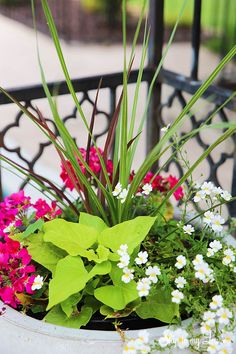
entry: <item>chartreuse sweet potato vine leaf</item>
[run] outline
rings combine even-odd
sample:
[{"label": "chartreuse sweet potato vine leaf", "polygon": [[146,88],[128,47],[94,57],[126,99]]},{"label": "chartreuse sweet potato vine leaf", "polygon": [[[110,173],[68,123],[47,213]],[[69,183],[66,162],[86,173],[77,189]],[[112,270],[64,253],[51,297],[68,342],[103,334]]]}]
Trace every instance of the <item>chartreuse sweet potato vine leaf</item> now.
[{"label": "chartreuse sweet potato vine leaf", "polygon": [[69,255],[58,262],[56,269],[55,276],[49,283],[49,302],[47,310],[60,303],[67,299],[70,296],[81,291],[85,286],[89,278],[89,274],[85,268],[82,260],[80,256],[74,257]]},{"label": "chartreuse sweet potato vine leaf", "polygon": [[134,219],[120,223],[110,228],[103,230],[98,237],[99,244],[103,245],[108,248],[110,248],[114,253],[118,250],[121,244],[128,244],[128,251],[130,255],[136,247],[140,245],[148,233],[155,221],[156,217],[141,216]]},{"label": "chartreuse sweet potato vine leaf", "polygon": [[143,319],[152,318],[157,319],[163,322],[168,323],[174,323],[174,319],[179,318],[179,305],[171,301],[171,293],[169,289],[159,288],[145,300],[140,305],[136,310],[136,314]]},{"label": "chartreuse sweet potato vine leaf", "polygon": [[58,261],[59,261],[64,258],[67,254],[65,251],[57,247],[51,243],[47,243],[43,241],[43,233],[41,232],[36,234],[32,234],[30,237],[30,242],[28,247],[28,251],[29,253],[32,257],[32,259],[43,266],[54,274]]},{"label": "chartreuse sweet potato vine leaf", "polygon": [[123,283],[118,286],[119,285],[109,285],[105,286],[95,289],[94,294],[95,298],[104,304],[114,309],[115,310],[123,310],[126,306],[126,305],[135,300],[139,297],[138,294],[136,287],[137,287],[136,283],[132,280],[131,282],[127,284]]},{"label": "chartreuse sweet potato vine leaf", "polygon": [[44,234],[44,240],[47,242],[51,242],[55,245],[67,251],[71,256],[75,256],[80,254],[80,252],[89,248],[96,243],[98,236],[98,232],[95,228],[80,224],[66,221],[62,219],[56,219],[46,223],[43,228]]},{"label": "chartreuse sweet potato vine leaf", "polygon": [[76,311],[77,309],[76,307],[78,303],[82,298],[82,294],[81,293],[77,293],[72,295],[71,296],[60,304],[63,311],[67,316],[68,317],[70,317],[72,315],[73,311]]},{"label": "chartreuse sweet potato vine leaf", "polygon": [[89,214],[88,213],[80,212],[79,223],[87,226],[95,228],[98,232],[102,232],[105,229],[109,227],[106,224],[100,217]]},{"label": "chartreuse sweet potato vine leaf", "polygon": [[81,310],[70,317],[68,318],[66,314],[63,311],[60,305],[56,305],[44,318],[44,320],[49,323],[65,327],[74,328],[80,328],[81,326],[85,326],[89,321],[91,318],[93,313],[93,309],[87,306],[82,306]]}]

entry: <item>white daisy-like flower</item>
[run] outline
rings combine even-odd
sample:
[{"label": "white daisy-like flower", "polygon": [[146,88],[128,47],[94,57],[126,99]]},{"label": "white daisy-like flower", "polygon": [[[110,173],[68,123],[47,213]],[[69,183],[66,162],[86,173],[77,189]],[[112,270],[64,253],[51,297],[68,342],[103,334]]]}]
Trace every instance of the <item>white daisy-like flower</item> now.
[{"label": "white daisy-like flower", "polygon": [[123,349],[123,354],[136,354],[137,352],[135,344],[136,346],[136,344],[134,339],[132,339],[128,341],[125,345]]},{"label": "white daisy-like flower", "polygon": [[205,212],[204,215],[203,222],[208,225],[211,225],[212,224],[212,220],[213,220],[215,215],[214,214],[213,212],[209,211]]},{"label": "white daisy-like flower", "polygon": [[227,191],[221,191],[223,192],[219,195],[226,201],[230,201],[232,197],[232,195]]},{"label": "white daisy-like flower", "polygon": [[184,226],[183,225],[183,230],[185,234],[192,235],[192,234],[195,230],[193,226],[189,224]]},{"label": "white daisy-like flower", "polygon": [[211,242],[210,243],[209,245],[210,247],[214,252],[215,253],[222,249],[222,243],[220,242],[221,241],[215,240]]},{"label": "white daisy-like flower", "polygon": [[161,128],[161,131],[164,133],[166,133],[169,129],[171,125],[172,124],[168,124],[167,126]]},{"label": "white daisy-like flower", "polygon": [[219,342],[214,338],[213,338],[209,340],[208,343],[207,352],[211,354],[213,354],[217,353],[219,345]]},{"label": "white daisy-like flower", "polygon": [[130,260],[130,256],[127,254],[125,254],[120,257],[120,261],[117,265],[118,267],[122,269],[123,268],[124,268],[128,267]]},{"label": "white daisy-like flower", "polygon": [[135,258],[135,260],[136,264],[141,265],[141,264],[145,264],[148,260],[148,253],[145,251],[141,251],[138,253],[138,257]]},{"label": "white daisy-like flower", "polygon": [[184,268],[187,263],[186,257],[182,255],[179,255],[176,259],[175,267],[179,269],[180,269]]},{"label": "white daisy-like flower", "polygon": [[214,312],[210,311],[206,311],[205,313],[204,311],[203,318],[204,322],[208,324],[210,327],[214,327],[215,325],[215,320],[216,314]]},{"label": "white daisy-like flower", "polygon": [[150,280],[148,278],[144,278],[140,280],[139,281],[137,285],[137,288],[139,296],[139,297],[148,296],[150,289]]},{"label": "white daisy-like flower", "polygon": [[227,343],[221,343],[219,346],[218,350],[219,350],[217,354],[229,354],[233,353],[233,348],[231,344]]},{"label": "white daisy-like flower", "polygon": [[212,248],[208,248],[207,251],[207,255],[206,253],[207,257],[211,257],[214,256],[215,253],[213,249]]},{"label": "white daisy-like flower", "polygon": [[140,330],[138,333],[138,339],[144,343],[147,344],[149,341],[150,334],[149,333],[147,330]]},{"label": "white daisy-like flower", "polygon": [[204,262],[203,262],[200,264],[195,266],[195,271],[196,269],[195,276],[196,278],[201,280],[205,283],[206,283],[211,280],[213,280],[213,272],[211,268],[209,267],[208,263]]},{"label": "white daisy-like flower", "polygon": [[225,256],[222,261],[223,264],[225,265],[229,265],[230,263],[235,261],[235,256],[233,251],[229,248],[225,250],[223,251],[225,252],[223,252]]},{"label": "white daisy-like flower", "polygon": [[180,291],[179,290],[175,290],[171,292],[172,298],[172,302],[179,304],[184,298],[184,294]]},{"label": "white daisy-like flower", "polygon": [[122,186],[120,182],[118,182],[114,189],[113,193],[112,191],[113,196],[117,197],[118,195],[119,197],[119,193],[120,194],[122,190]]},{"label": "white daisy-like flower", "polygon": [[213,297],[211,303],[210,302],[209,307],[213,310],[217,310],[215,309],[221,308],[221,307],[223,303],[223,297],[220,295],[216,295],[214,296]]},{"label": "white daisy-like flower", "polygon": [[230,319],[233,317],[233,313],[229,310],[227,308],[223,308],[223,307],[219,309],[218,309],[216,313],[217,317],[218,315],[218,320],[220,324],[228,325],[230,323]]},{"label": "white daisy-like flower", "polygon": [[158,343],[159,341],[159,345],[163,348],[164,348],[169,345],[173,343],[174,335],[174,331],[168,329],[163,332],[163,336],[159,338]]},{"label": "white daisy-like flower", "polygon": [[188,335],[187,331],[184,330],[180,328],[174,331],[173,340],[178,348],[180,349],[184,349],[189,347],[189,344]]},{"label": "white daisy-like flower", "polygon": [[149,276],[149,278],[153,283],[157,283],[158,279],[157,276],[161,274],[160,268],[157,266],[149,266],[146,270],[145,274],[148,276]]},{"label": "white daisy-like flower", "polygon": [[196,256],[194,260],[193,259],[193,264],[195,267],[199,265],[204,262],[203,255],[199,254],[197,255]]},{"label": "white daisy-like flower", "polygon": [[180,276],[175,279],[175,283],[178,289],[179,288],[184,288],[184,286],[185,286],[187,282],[185,278],[181,276]]},{"label": "white daisy-like flower", "polygon": [[132,280],[134,279],[134,273],[133,275],[134,270],[133,269],[125,268],[123,270],[123,274],[121,278],[124,283],[128,283]]},{"label": "white daisy-like flower", "polygon": [[220,216],[222,215],[217,214],[215,215],[214,216],[211,221],[211,227],[213,231],[217,232],[221,232],[223,230],[223,226],[222,226],[225,222],[224,218],[222,217]]},{"label": "white daisy-like flower", "polygon": [[227,332],[223,332],[221,335],[221,339],[223,343],[233,343],[236,341],[235,334],[233,332],[225,331]]},{"label": "white daisy-like flower", "polygon": [[211,335],[212,331],[212,330],[211,326],[207,323],[206,322],[202,322],[201,325],[200,330],[201,334],[206,335]]},{"label": "white daisy-like flower", "polygon": [[125,255],[126,254],[127,254],[128,249],[128,245],[127,244],[124,244],[120,245],[120,247],[117,251],[117,253],[121,256]]},{"label": "white daisy-like flower", "polygon": [[35,278],[31,287],[32,291],[38,290],[42,288],[43,284],[43,276],[37,275]]},{"label": "white daisy-like flower", "polygon": [[142,188],[142,193],[145,195],[149,195],[152,191],[152,185],[148,183],[146,183]]},{"label": "white daisy-like flower", "polygon": [[200,201],[205,199],[206,197],[206,195],[204,191],[200,190],[198,191],[197,191],[193,199],[195,203],[201,202]]},{"label": "white daisy-like flower", "polygon": [[218,196],[223,192],[222,188],[218,187],[214,187],[213,192],[214,195]]},{"label": "white daisy-like flower", "polygon": [[212,182],[204,182],[201,187],[201,191],[203,191],[206,195],[210,196],[208,195],[211,195],[214,190],[215,186]]},{"label": "white daisy-like flower", "polygon": [[122,204],[125,202],[125,201],[128,194],[128,190],[127,189],[123,189],[118,196],[118,200],[119,198]]}]

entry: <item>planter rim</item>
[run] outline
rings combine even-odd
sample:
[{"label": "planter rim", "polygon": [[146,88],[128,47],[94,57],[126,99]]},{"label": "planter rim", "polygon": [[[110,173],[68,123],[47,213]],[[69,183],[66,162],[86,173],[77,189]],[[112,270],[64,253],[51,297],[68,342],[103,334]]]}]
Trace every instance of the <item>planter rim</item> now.
[{"label": "planter rim", "polygon": [[[0,300],[0,308],[6,308],[6,312],[1,316],[5,321],[29,331],[32,331],[47,336],[59,337],[60,338],[72,340],[86,340],[86,339],[99,341],[104,342],[115,341],[120,343],[121,339],[119,333],[115,331],[93,330],[79,329],[69,328],[61,326],[55,325],[39,320],[33,318],[29,316],[23,314],[5,304]],[[155,336],[161,335],[164,330],[168,328],[168,326],[163,326],[161,327],[155,327],[147,329],[151,336]],[[140,330],[126,330],[130,337],[135,337]],[[182,324],[186,326],[191,320],[191,318],[183,321],[182,320]]]}]

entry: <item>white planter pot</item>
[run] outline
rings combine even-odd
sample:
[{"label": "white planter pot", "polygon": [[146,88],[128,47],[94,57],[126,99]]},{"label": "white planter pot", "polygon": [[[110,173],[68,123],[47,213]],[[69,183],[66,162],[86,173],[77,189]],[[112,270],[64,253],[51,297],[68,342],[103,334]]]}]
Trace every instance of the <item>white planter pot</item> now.
[{"label": "white planter pot", "polygon": [[[0,317],[0,331],[1,353],[8,354],[121,354],[123,349],[123,343],[120,336],[117,332],[109,331],[83,330],[71,329],[53,325],[28,317],[5,305],[0,300],[0,308],[6,307],[6,313]],[[152,328],[148,330],[152,339],[159,337],[167,327],[161,327],[157,328]],[[129,337],[137,338],[138,330],[129,331]],[[181,353],[186,354],[191,353],[188,350],[184,351],[174,350],[173,354]]]},{"label": "white planter pot", "polygon": [[[120,336],[117,332],[89,330],[71,329],[53,325],[28,317],[5,305],[0,300],[0,309],[6,306],[6,312],[0,318],[0,341],[1,353],[8,354],[122,354],[123,344]],[[163,331],[168,327],[149,328],[150,340],[162,336]],[[193,353],[188,350],[178,350],[176,349],[171,352],[174,354],[188,354]],[[133,338],[137,338],[138,330],[133,330],[128,332],[128,337]],[[236,241],[230,236],[227,242],[235,246]],[[233,353],[236,353],[236,344],[234,344],[234,349]],[[169,354],[169,349],[164,353]]]}]

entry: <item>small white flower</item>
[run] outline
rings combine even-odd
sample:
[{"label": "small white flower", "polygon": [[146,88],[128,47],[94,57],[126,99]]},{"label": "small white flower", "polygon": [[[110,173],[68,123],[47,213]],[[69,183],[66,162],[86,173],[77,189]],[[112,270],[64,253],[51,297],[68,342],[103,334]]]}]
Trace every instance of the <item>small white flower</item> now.
[{"label": "small white flower", "polygon": [[38,290],[42,288],[43,284],[43,277],[39,275],[38,274],[35,278],[33,283],[31,287],[32,291]]},{"label": "small white flower", "polygon": [[221,191],[223,192],[219,195],[226,201],[230,201],[231,197],[232,198],[231,194],[227,191]]},{"label": "small white flower", "polygon": [[193,226],[189,224],[184,226],[183,225],[183,230],[185,234],[192,235],[192,234],[195,230]]},{"label": "small white flower", "polygon": [[209,245],[210,247],[214,252],[215,253],[222,249],[222,243],[220,241],[216,240],[212,241]]},{"label": "small white flower", "polygon": [[199,265],[204,262],[203,255],[199,254],[197,255],[196,256],[194,260],[193,259],[193,264],[195,267]]},{"label": "small white flower", "polygon": [[221,307],[223,303],[223,297],[220,295],[216,295],[214,296],[213,296],[212,300],[209,306],[210,306],[211,309],[214,310]]},{"label": "small white flower", "polygon": [[9,233],[13,230],[15,229],[14,223],[16,222],[14,222],[10,223],[7,227],[6,226],[3,230],[4,233]]},{"label": "small white flower", "polygon": [[195,276],[196,278],[201,280],[205,283],[209,282],[210,281],[214,280],[213,276],[213,272],[211,268],[209,267],[208,263],[204,262],[201,263],[195,266],[195,271],[196,269]]},{"label": "small white flower", "polygon": [[128,245],[127,244],[124,244],[120,245],[120,247],[117,251],[117,253],[121,256],[126,255],[128,250]]},{"label": "small white flower", "polygon": [[212,330],[211,326],[207,323],[206,322],[202,322],[201,324],[200,331],[203,335],[211,335]]},{"label": "small white flower", "polygon": [[219,346],[218,351],[219,349],[218,354],[229,354],[233,353],[233,348],[231,344],[227,343],[221,343]]},{"label": "small white flower", "polygon": [[184,295],[181,291],[177,290],[175,290],[171,292],[172,298],[172,302],[179,304],[184,297]]},{"label": "small white flower", "polygon": [[128,267],[130,260],[130,256],[127,254],[125,254],[121,256],[120,261],[117,265],[119,268],[124,268]]},{"label": "small white flower", "polygon": [[146,183],[142,188],[142,193],[145,195],[149,195],[152,191],[152,185],[148,183]]},{"label": "small white flower", "polygon": [[205,199],[206,197],[206,196],[205,192],[200,190],[201,191],[197,191],[193,199],[195,203],[201,202],[200,201]]},{"label": "small white flower", "polygon": [[207,255],[206,253],[207,257],[211,257],[214,256],[215,253],[213,249],[212,248],[208,248],[207,251]]},{"label": "small white flower", "polygon": [[227,249],[223,252],[225,256],[222,261],[223,264],[225,265],[229,265],[230,263],[235,261],[235,256],[233,251],[229,248]]},{"label": "small white flower", "polygon": [[211,182],[204,182],[201,187],[201,191],[202,191],[207,195],[211,195],[214,190],[215,187],[213,183]]},{"label": "small white flower", "polygon": [[228,325],[230,323],[230,319],[233,317],[233,313],[229,310],[226,308],[222,308],[218,309],[216,313],[219,318],[218,319],[219,323],[221,324]]},{"label": "small white flower", "polygon": [[215,325],[215,318],[216,314],[215,313],[210,311],[206,311],[205,313],[204,311],[203,318],[204,322],[210,326],[210,327],[214,327]]},{"label": "small white flower", "polygon": [[136,345],[135,341],[136,340],[132,339],[128,341],[125,345],[123,349],[123,354],[136,354],[137,352],[135,345]]},{"label": "small white flower", "polygon": [[124,267],[123,272],[122,278],[121,278],[124,283],[128,283],[132,280],[134,279],[134,275],[133,274],[134,270],[133,269],[125,268]]},{"label": "small white flower", "polygon": [[136,264],[141,265],[141,264],[145,264],[148,260],[148,254],[145,250],[144,252],[140,251],[138,254],[138,258],[137,256],[135,259]]},{"label": "small white flower", "polygon": [[221,232],[223,230],[223,226],[222,226],[225,222],[225,220],[220,216],[222,215],[217,214],[215,215],[214,216],[211,221],[211,227],[213,231],[217,232]]},{"label": "small white flower", "polygon": [[231,343],[235,342],[236,338],[235,339],[235,334],[232,332],[223,332],[221,335],[221,339],[223,343]]},{"label": "small white flower", "polygon": [[148,331],[146,330],[140,330],[138,333],[138,339],[142,341],[143,343],[147,344],[149,341],[149,337],[150,335]]},{"label": "small white flower", "polygon": [[151,347],[149,345],[143,344],[141,348],[140,347],[139,352],[142,354],[146,354],[150,353],[151,349]]},{"label": "small white flower", "polygon": [[159,338],[158,343],[159,341],[159,345],[163,348],[164,348],[169,345],[172,344],[174,336],[174,332],[168,329],[163,332],[163,336]]},{"label": "small white flower", "polygon": [[122,204],[125,202],[125,201],[128,194],[128,190],[127,189],[123,189],[120,193],[118,197],[118,200],[119,198]]},{"label": "small white flower", "polygon": [[236,272],[236,267],[232,267],[234,268],[232,269],[235,274]]},{"label": "small white flower", "polygon": [[120,194],[122,190],[122,186],[120,182],[118,182],[114,189],[113,193],[112,191],[113,196],[117,197],[118,195],[119,197],[119,193]]},{"label": "small white flower", "polygon": [[210,339],[208,342],[207,352],[211,354],[213,354],[217,353],[218,347],[219,347],[219,343],[216,339],[212,338],[214,339]]},{"label": "small white flower", "polygon": [[148,278],[144,278],[140,280],[139,281],[137,285],[137,288],[139,296],[139,297],[148,296],[150,289],[150,282]]},{"label": "small white flower", "polygon": [[189,347],[188,333],[185,330],[181,329],[176,329],[178,330],[174,331],[174,337],[173,339],[176,345],[179,349],[184,349]]},{"label": "small white flower", "polygon": [[208,225],[211,225],[212,223],[213,218],[214,220],[214,213],[210,212],[212,211],[208,211],[204,213],[204,215],[203,222]]},{"label": "small white flower", "polygon": [[157,283],[158,279],[157,280],[157,275],[160,275],[161,274],[160,269],[158,266],[153,266],[155,267],[149,266],[146,270],[145,274],[148,276],[149,276],[149,278],[153,283]]},{"label": "small white flower", "polygon": [[179,288],[184,288],[184,286],[185,286],[187,282],[185,278],[181,276],[180,276],[175,279],[175,283],[178,289]]},{"label": "small white flower", "polygon": [[166,126],[161,128],[161,130],[164,134],[165,133],[169,130],[171,124],[169,124]]},{"label": "small white flower", "polygon": [[186,257],[182,255],[181,255],[177,257],[176,260],[177,262],[175,263],[175,267],[179,269],[182,269],[184,266],[185,268],[185,266],[187,262]]}]

